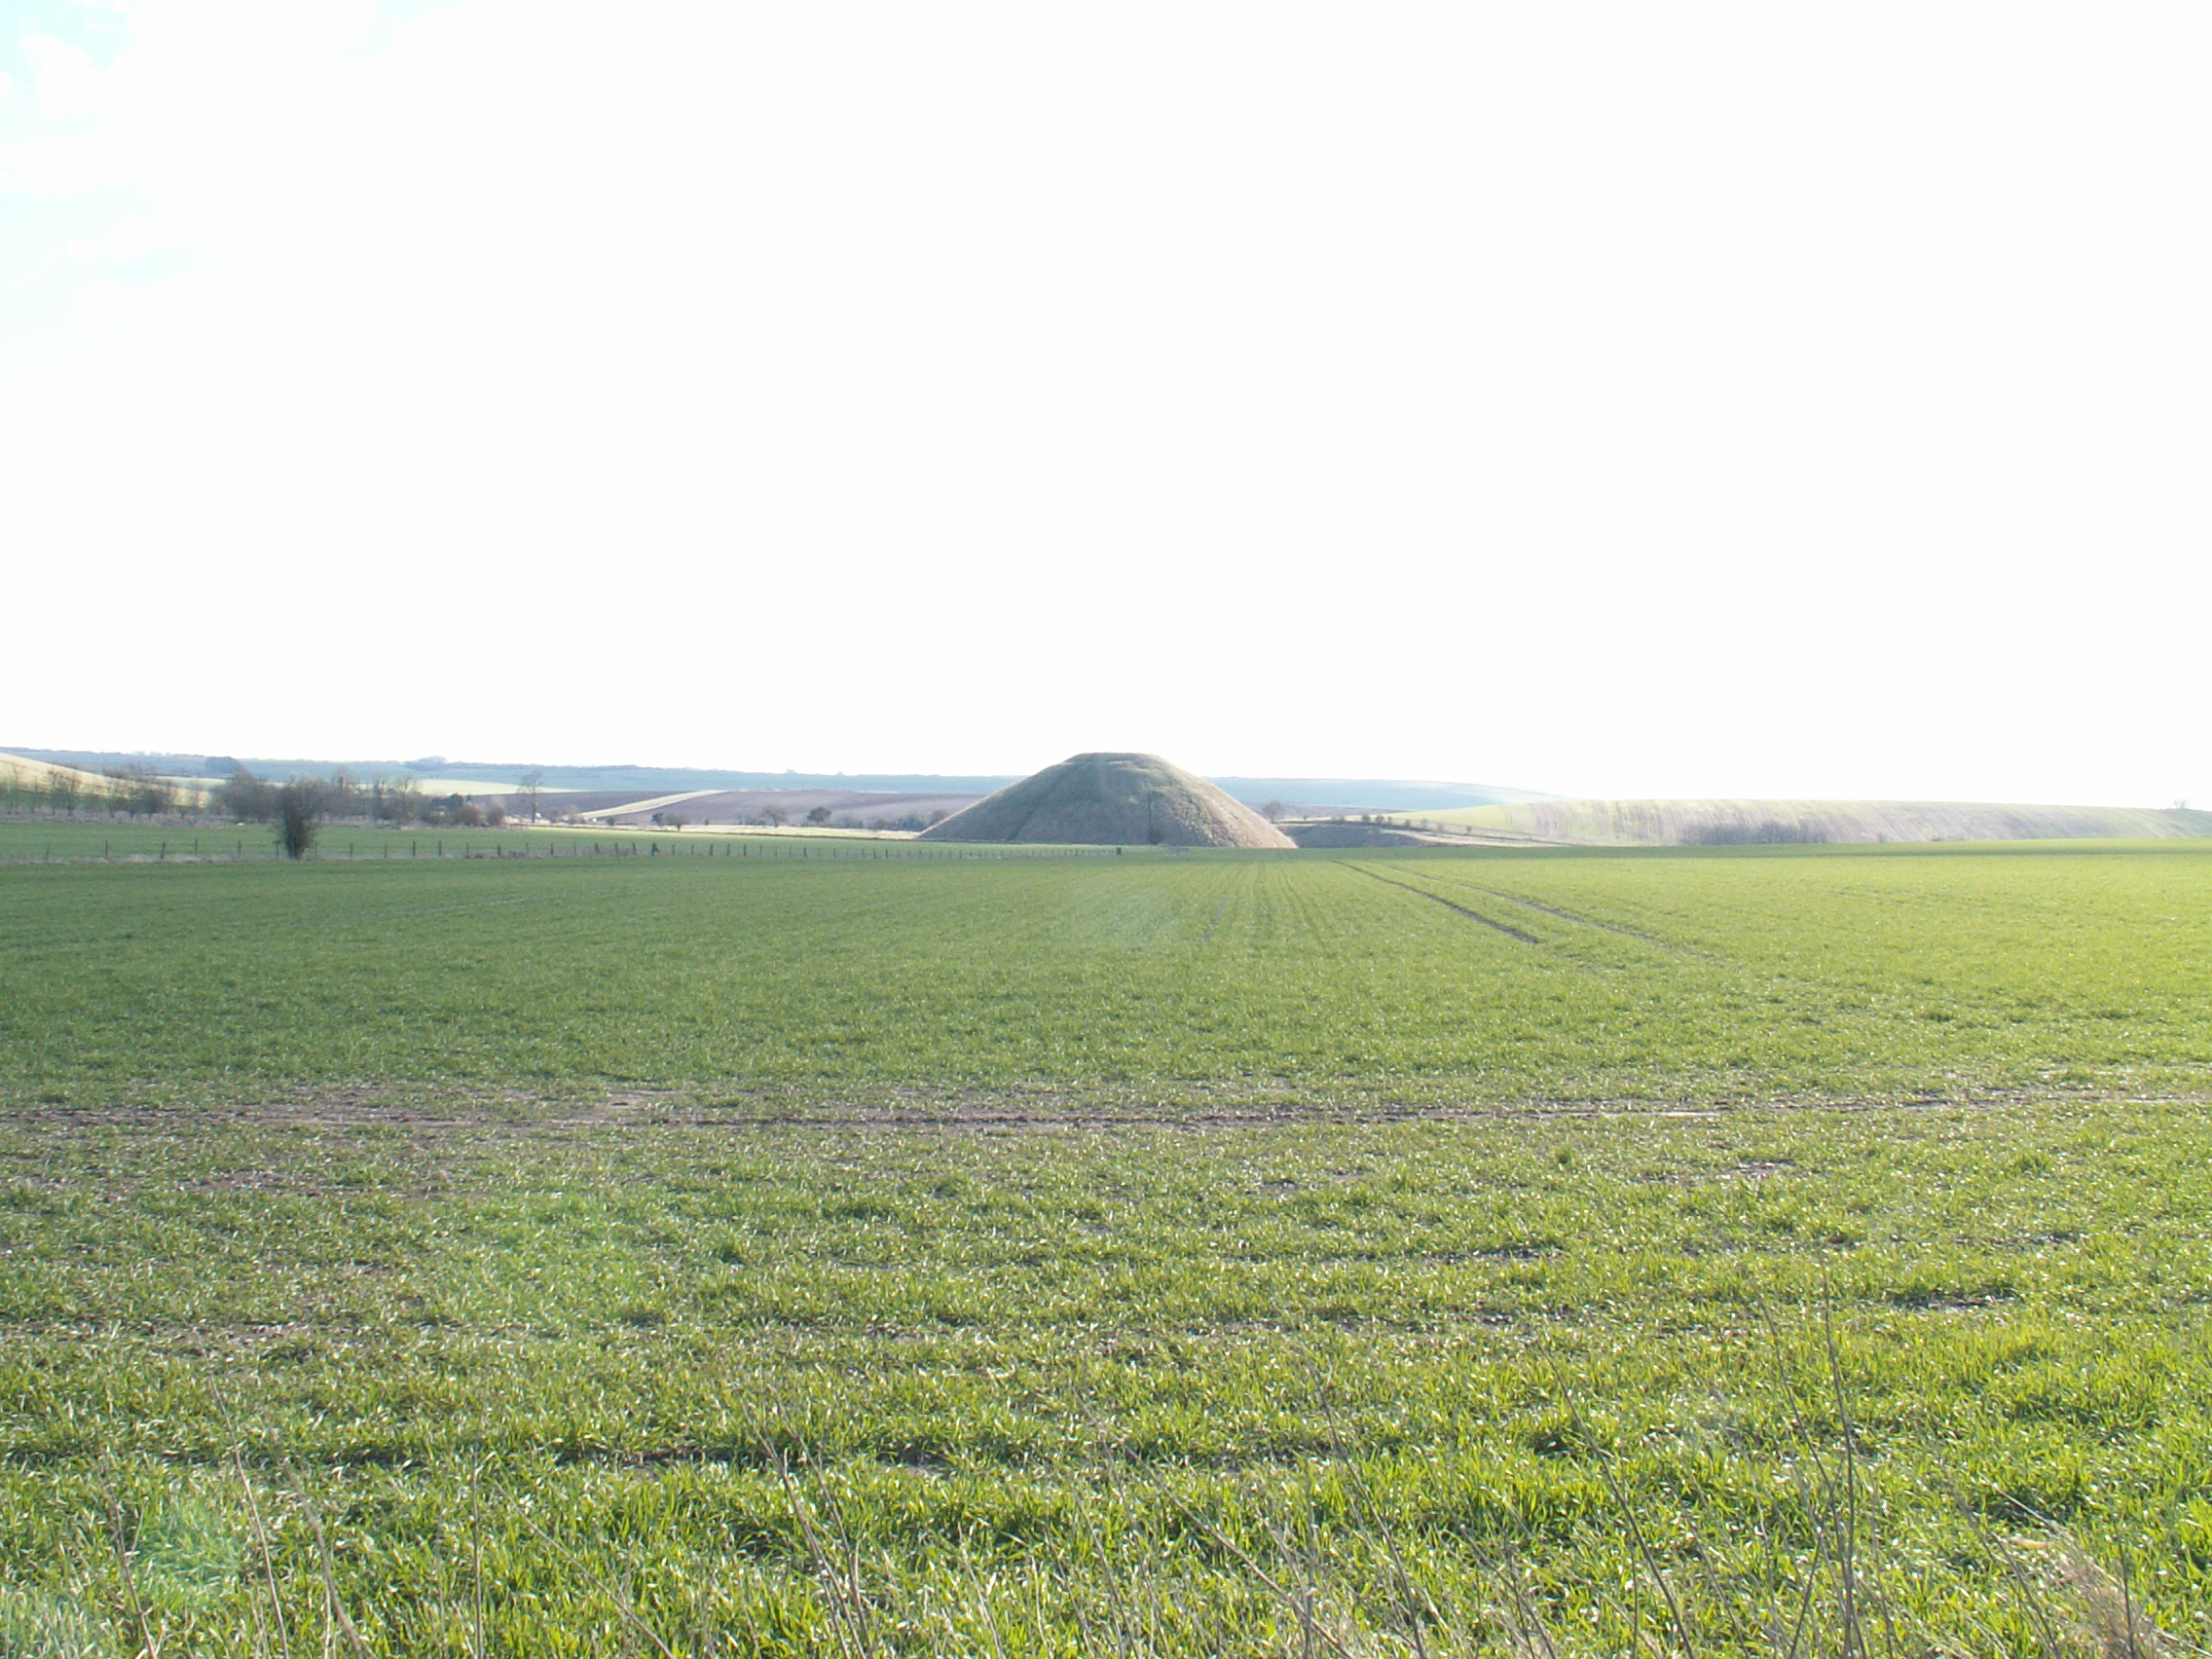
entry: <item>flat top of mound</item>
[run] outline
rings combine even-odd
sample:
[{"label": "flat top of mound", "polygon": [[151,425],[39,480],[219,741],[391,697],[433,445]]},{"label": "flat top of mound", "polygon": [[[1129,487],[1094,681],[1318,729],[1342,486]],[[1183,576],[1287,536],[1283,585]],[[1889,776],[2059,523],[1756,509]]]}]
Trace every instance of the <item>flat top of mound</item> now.
[{"label": "flat top of mound", "polygon": [[1275,828],[1213,785],[1152,754],[1098,752],[1078,755],[995,793],[926,831],[924,838],[950,841],[1096,845],[1156,845],[1286,848],[1295,844]]}]

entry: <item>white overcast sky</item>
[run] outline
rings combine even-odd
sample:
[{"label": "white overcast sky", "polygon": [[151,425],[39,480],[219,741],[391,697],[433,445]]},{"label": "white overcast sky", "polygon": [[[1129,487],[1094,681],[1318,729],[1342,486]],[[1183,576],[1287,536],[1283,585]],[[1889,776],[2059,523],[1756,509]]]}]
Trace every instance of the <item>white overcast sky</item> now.
[{"label": "white overcast sky", "polygon": [[562,4],[557,0],[0,0],[0,744],[358,757],[412,756],[855,770],[1020,771],[1086,748],[1154,749],[1202,772],[1449,778],[1581,793],[2212,801],[2212,50],[2204,5],[1741,4]]}]

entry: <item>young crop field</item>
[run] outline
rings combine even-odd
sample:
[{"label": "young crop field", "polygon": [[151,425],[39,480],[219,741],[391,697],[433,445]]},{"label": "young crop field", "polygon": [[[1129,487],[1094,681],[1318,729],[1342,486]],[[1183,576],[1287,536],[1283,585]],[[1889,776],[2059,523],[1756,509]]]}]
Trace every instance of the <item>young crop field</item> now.
[{"label": "young crop field", "polygon": [[2150,1653],[2212,1640],[2212,849],[2157,847],[808,859],[671,855],[0,866],[0,1653],[786,1654]]},{"label": "young crop field", "polygon": [[1263,1106],[1968,1099],[2027,1090],[2204,1094],[2212,1078],[2203,969],[2212,956],[2212,851],[1841,854],[1777,856],[1086,855],[784,842],[756,857],[658,855],[0,868],[0,1088],[53,1102],[258,1099],[300,1090],[467,1089],[522,1098],[595,1098],[619,1089],[670,1090],[702,1103],[821,1101],[885,1107],[1036,1102],[1050,1116],[1088,1103]]}]

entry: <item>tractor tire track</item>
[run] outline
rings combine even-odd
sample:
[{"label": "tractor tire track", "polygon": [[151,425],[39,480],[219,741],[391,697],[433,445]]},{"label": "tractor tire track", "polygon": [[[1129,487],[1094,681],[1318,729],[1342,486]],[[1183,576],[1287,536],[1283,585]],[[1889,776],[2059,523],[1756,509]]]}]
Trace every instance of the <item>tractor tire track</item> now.
[{"label": "tractor tire track", "polygon": [[1404,882],[1394,880],[1365,866],[1347,862],[1342,866],[1388,885],[1429,900],[1462,916],[1530,945],[1541,946],[1544,941],[1530,934],[1456,903],[1441,896]]},{"label": "tractor tire track", "polygon": [[1670,949],[1681,948],[1663,938],[1615,924],[1604,922],[1540,902],[1451,877],[1434,876],[1430,879],[1537,910],[1559,919]]}]

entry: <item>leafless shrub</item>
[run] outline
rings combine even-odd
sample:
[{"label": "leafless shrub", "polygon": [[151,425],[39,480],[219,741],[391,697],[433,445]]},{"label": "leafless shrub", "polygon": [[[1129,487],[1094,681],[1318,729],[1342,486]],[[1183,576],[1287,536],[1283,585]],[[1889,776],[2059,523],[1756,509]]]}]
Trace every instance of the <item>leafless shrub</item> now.
[{"label": "leafless shrub", "polygon": [[162,775],[132,761],[129,765],[111,765],[102,775],[108,784],[108,806],[112,810],[149,819],[168,811],[177,801],[177,789]]},{"label": "leafless shrub", "polygon": [[373,779],[367,793],[366,804],[368,816],[375,821],[403,825],[422,817],[427,805],[425,798],[415,787],[413,779],[404,773],[394,779],[387,780],[381,775]]},{"label": "leafless shrub", "polygon": [[312,847],[330,803],[330,786],[322,780],[304,774],[289,781],[274,793],[274,820],[284,856],[294,860],[304,859]]},{"label": "leafless shrub", "polygon": [[276,786],[241,766],[227,776],[217,788],[215,799],[224,815],[238,822],[266,822],[274,816]]}]

